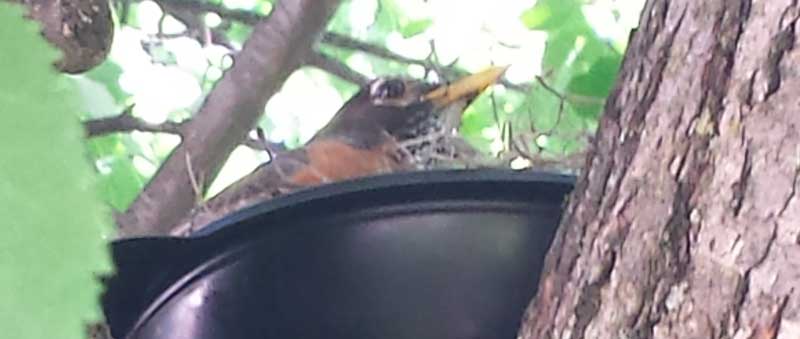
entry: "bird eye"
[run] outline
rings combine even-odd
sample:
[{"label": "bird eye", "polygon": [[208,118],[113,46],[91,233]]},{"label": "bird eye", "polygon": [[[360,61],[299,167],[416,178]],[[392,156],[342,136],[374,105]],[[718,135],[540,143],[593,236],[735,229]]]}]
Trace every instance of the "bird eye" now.
[{"label": "bird eye", "polygon": [[405,89],[405,85],[403,81],[398,79],[392,79],[384,82],[379,85],[373,95],[382,99],[395,99],[400,98],[404,95]]}]

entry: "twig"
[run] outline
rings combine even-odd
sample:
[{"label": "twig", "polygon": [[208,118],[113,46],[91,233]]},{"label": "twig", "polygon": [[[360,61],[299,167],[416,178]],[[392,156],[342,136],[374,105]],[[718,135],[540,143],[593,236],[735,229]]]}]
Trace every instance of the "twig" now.
[{"label": "twig", "polygon": [[191,185],[195,195],[196,203],[198,205],[202,208],[203,204],[203,199],[202,178],[199,178],[195,175],[191,161],[191,156],[188,151],[185,155],[186,168],[188,173]]},{"label": "twig", "polygon": [[157,0],[156,2],[160,4],[182,9],[193,12],[195,14],[213,13],[225,19],[237,21],[249,25],[254,25],[265,18],[265,16],[248,10],[230,9],[210,2],[202,1],[172,0]]},{"label": "twig", "polygon": [[306,61],[306,65],[312,66],[320,69],[337,76],[342,79],[353,83],[360,86],[366,85],[370,80],[362,74],[351,69],[345,64],[318,51],[314,53],[310,54]]},{"label": "twig", "polygon": [[[166,121],[158,124],[150,123],[134,116],[131,113],[132,105],[119,114],[114,116],[84,121],[83,124],[86,131],[87,138],[91,138],[98,137],[114,133],[119,133],[135,131],[177,135],[182,137],[182,127],[190,121],[190,119],[180,122]],[[270,142],[266,140],[263,142],[257,139],[248,137],[241,144],[256,150],[265,150],[265,144],[272,151],[283,151],[287,147],[281,143]]]},{"label": "twig", "polygon": [[275,152],[273,149],[272,144],[267,140],[266,135],[264,131],[260,126],[256,128],[257,139],[264,151],[266,151],[269,157],[269,162],[273,161],[275,156]]},{"label": "twig", "polygon": [[321,42],[327,44],[337,47],[347,49],[360,51],[366,53],[385,59],[396,61],[402,63],[422,66],[426,68],[432,68],[435,66],[425,60],[406,57],[381,46],[376,45],[354,39],[338,33],[332,32],[326,32],[323,36]]},{"label": "twig", "polygon": [[527,160],[533,168],[542,169],[567,169],[571,171],[579,171],[586,152],[575,152],[564,157],[550,158],[545,157],[541,152],[531,152],[525,149],[527,147],[518,140],[512,138],[510,145],[511,146],[512,156],[515,155]]},{"label": "twig", "polygon": [[[357,40],[335,32],[325,32],[320,42],[340,48],[355,50],[385,59],[395,61],[406,64],[422,66],[426,69],[432,69],[440,71],[443,77],[449,79],[459,78],[468,75],[468,72],[454,67],[439,65],[428,60],[411,58],[401,55],[381,46]],[[197,13],[215,13],[224,19],[236,21],[244,24],[253,25],[264,19],[265,16],[250,11],[230,9],[223,6],[205,2],[181,0],[156,0],[157,3]],[[500,83],[510,89],[526,93],[530,92],[531,86],[527,84],[516,84],[501,78]]]},{"label": "twig", "polygon": [[130,106],[118,115],[86,121],[83,123],[87,133],[87,137],[91,138],[119,132],[137,131],[176,134],[180,134],[182,123],[168,121],[158,124],[149,123],[132,115],[131,113],[133,106]]},{"label": "twig", "polygon": [[[427,69],[432,69],[438,72],[446,79],[456,79],[468,75],[469,72],[450,66],[439,65],[428,60],[411,58],[396,53],[386,48],[376,45],[351,38],[344,35],[332,32],[328,32],[323,35],[321,42],[333,46],[340,48],[355,50],[385,59],[407,64],[421,66]],[[528,93],[531,89],[530,85],[512,83],[506,79],[502,79],[498,82],[512,90]]]},{"label": "twig", "polygon": [[211,29],[205,25],[204,21],[201,17],[205,12],[195,10],[192,6],[175,6],[168,2],[160,2],[159,4],[163,12],[170,15],[185,25],[188,28],[183,32],[174,35],[178,37],[189,37],[198,41],[201,45],[206,46],[212,43],[222,46],[231,50],[235,50],[235,48],[224,34],[215,29]]},{"label": "twig", "polygon": [[287,146],[282,143],[272,142],[266,139],[262,140],[257,139],[249,137],[242,142],[242,145],[246,146],[252,149],[262,151],[266,151],[271,156],[276,152],[283,151],[287,150]]},{"label": "twig", "polygon": [[[438,64],[438,59],[435,54],[435,48],[431,46],[431,55],[424,59],[417,59],[404,56],[381,46],[355,39],[339,33],[329,31],[323,34],[321,42],[335,47],[363,52],[377,57],[410,65],[422,66],[427,71],[434,70],[446,79],[454,79],[468,75],[467,71],[459,69],[454,66],[457,59],[447,65]],[[245,10],[229,9],[223,6],[207,2],[184,0],[156,0],[157,3],[196,14],[214,13],[225,19],[234,21],[249,25],[253,25],[264,19],[263,15]],[[572,94],[561,94],[553,88],[540,76],[536,76],[535,80],[549,92],[554,94],[562,100],[574,104],[604,104],[604,99]],[[362,84],[355,72],[345,65],[340,63],[343,68],[339,69],[331,65],[326,65],[331,68],[320,67],[322,60],[309,60],[309,65],[321,68],[348,81],[358,84]],[[516,84],[502,78],[499,83],[510,89],[524,93],[529,93],[532,89],[531,84]],[[219,39],[213,39],[217,44]]]}]

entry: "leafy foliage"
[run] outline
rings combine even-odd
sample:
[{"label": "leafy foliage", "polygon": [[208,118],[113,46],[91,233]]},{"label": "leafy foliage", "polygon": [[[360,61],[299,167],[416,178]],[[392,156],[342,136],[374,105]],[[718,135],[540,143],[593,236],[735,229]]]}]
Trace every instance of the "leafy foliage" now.
[{"label": "leafy foliage", "polygon": [[[461,134],[484,153],[519,159],[521,152],[532,159],[563,160],[582,152],[597,123],[605,100],[616,79],[629,29],[637,18],[641,0],[583,2],[579,0],[539,0],[532,6],[528,0],[514,0],[497,2],[428,0],[345,0],[329,24],[327,29],[373,48],[321,42],[317,47],[318,52],[367,77],[396,74],[441,81],[452,80],[452,74],[477,71],[493,63],[511,65],[505,86],[496,86],[493,93],[478,98],[463,117]],[[152,123],[189,118],[230,63],[229,54],[235,54],[250,35],[253,19],[271,13],[273,1],[261,0],[183,1],[166,13],[152,2],[132,2],[124,25],[119,28],[109,62],[83,76],[104,86],[114,102],[113,108],[87,108],[86,119],[116,114],[135,103],[133,114]],[[292,75],[279,93],[270,100],[260,126],[271,140],[293,148],[302,144],[333,115],[338,107],[357,90],[357,85],[309,65]],[[177,142],[173,135],[133,132],[91,139],[90,156],[96,161],[104,200],[117,209],[125,209]],[[212,189],[218,189],[250,171],[266,154],[243,146],[231,156]],[[211,42],[185,19],[188,13],[198,14],[192,3],[202,3],[204,8],[216,6],[222,10],[198,16],[215,38]]]},{"label": "leafy foliage", "polygon": [[[531,106],[536,107],[539,118],[531,123],[549,125],[548,129],[559,128],[561,133],[547,133],[549,142],[544,147],[552,151],[572,151],[583,146],[575,136],[581,129],[588,130],[595,124],[601,112],[604,100],[610,91],[621,63],[622,53],[612,47],[612,42],[600,37],[585,16],[581,2],[577,0],[540,0],[536,5],[522,13],[520,19],[529,29],[546,32],[548,37],[545,51],[542,60],[542,67],[551,74],[544,77],[547,86],[535,87],[530,97]],[[553,95],[553,91],[560,93],[560,97]]]},{"label": "leafy foliage", "polygon": [[[122,211],[130,204],[179,140],[169,133],[127,132],[91,138],[83,150],[81,127],[75,117],[87,120],[113,116],[132,108],[133,116],[151,124],[189,119],[247,39],[255,19],[269,15],[275,3],[267,0],[175,1],[165,14],[155,2],[126,2],[109,61],[69,83],[50,67],[57,54],[43,42],[33,24],[22,21],[20,9],[0,2],[0,39],[6,43],[0,54],[0,101],[6,112],[0,116],[0,135],[6,138],[0,168],[0,215],[6,219],[5,235],[0,238],[1,257],[0,292],[5,291],[0,328],[13,338],[78,337],[84,321],[98,318],[94,300],[99,288],[92,274],[109,269],[103,239],[109,221],[92,188],[98,187],[99,197],[109,206]],[[577,0],[539,0],[531,7],[529,1],[515,0],[502,2],[425,0],[350,0],[345,1],[327,28],[358,44],[319,43],[317,51],[365,77],[394,74],[448,81],[456,74],[477,71],[490,64],[511,64],[504,85],[477,99],[463,117],[461,132],[467,141],[488,154],[527,159],[564,159],[581,152],[601,113],[605,98],[612,89],[636,10],[620,10],[624,1],[587,3]],[[291,76],[267,107],[261,126],[271,140],[293,148],[303,143],[334,114],[336,110],[358,87],[318,65],[303,68]],[[230,158],[212,190],[245,174],[265,158],[264,152],[240,147]],[[98,182],[83,163],[87,158],[93,163]],[[218,11],[197,10],[217,7]]]},{"label": "leafy foliage", "polygon": [[52,66],[58,53],[43,40],[36,25],[23,19],[23,8],[0,1],[0,41],[5,41],[0,56],[4,76],[0,80],[0,99],[4,112],[0,116],[0,134],[4,138],[0,163],[0,215],[3,219],[3,233],[0,239],[0,325],[4,337],[24,339],[43,338],[83,338],[86,322],[99,319],[97,303],[100,286],[94,274],[108,272],[109,262],[105,239],[110,223],[106,212],[95,195],[93,176],[86,162],[83,146],[83,131],[75,113],[78,107],[74,89]]}]

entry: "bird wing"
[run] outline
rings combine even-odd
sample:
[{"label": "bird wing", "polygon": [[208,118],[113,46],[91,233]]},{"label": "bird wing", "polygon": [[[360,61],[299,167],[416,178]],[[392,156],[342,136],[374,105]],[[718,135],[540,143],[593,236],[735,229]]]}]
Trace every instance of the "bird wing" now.
[{"label": "bird wing", "polygon": [[391,173],[411,167],[394,152],[391,142],[376,149],[359,149],[337,139],[326,139],[315,141],[297,149],[277,154],[271,162],[263,164],[210,199],[195,208],[189,215],[172,228],[172,235],[186,235],[203,227],[216,220],[241,209],[299,189],[327,183],[384,173]]}]

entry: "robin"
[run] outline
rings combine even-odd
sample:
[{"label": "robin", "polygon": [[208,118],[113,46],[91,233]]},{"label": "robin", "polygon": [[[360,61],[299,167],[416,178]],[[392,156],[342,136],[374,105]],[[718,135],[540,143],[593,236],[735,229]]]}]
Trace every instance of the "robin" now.
[{"label": "robin", "polygon": [[492,67],[481,72],[467,76],[449,84],[431,84],[423,81],[398,77],[387,77],[375,79],[364,86],[340,108],[328,124],[319,131],[302,147],[274,155],[270,162],[262,165],[209,200],[192,212],[191,216],[173,228],[173,235],[184,235],[234,211],[300,188],[365,176],[409,170],[420,167],[425,162],[430,160],[419,155],[426,153],[424,148],[434,147],[436,136],[442,136],[455,131],[460,123],[461,115],[468,105],[489,86],[496,82],[505,71],[505,67]]}]

